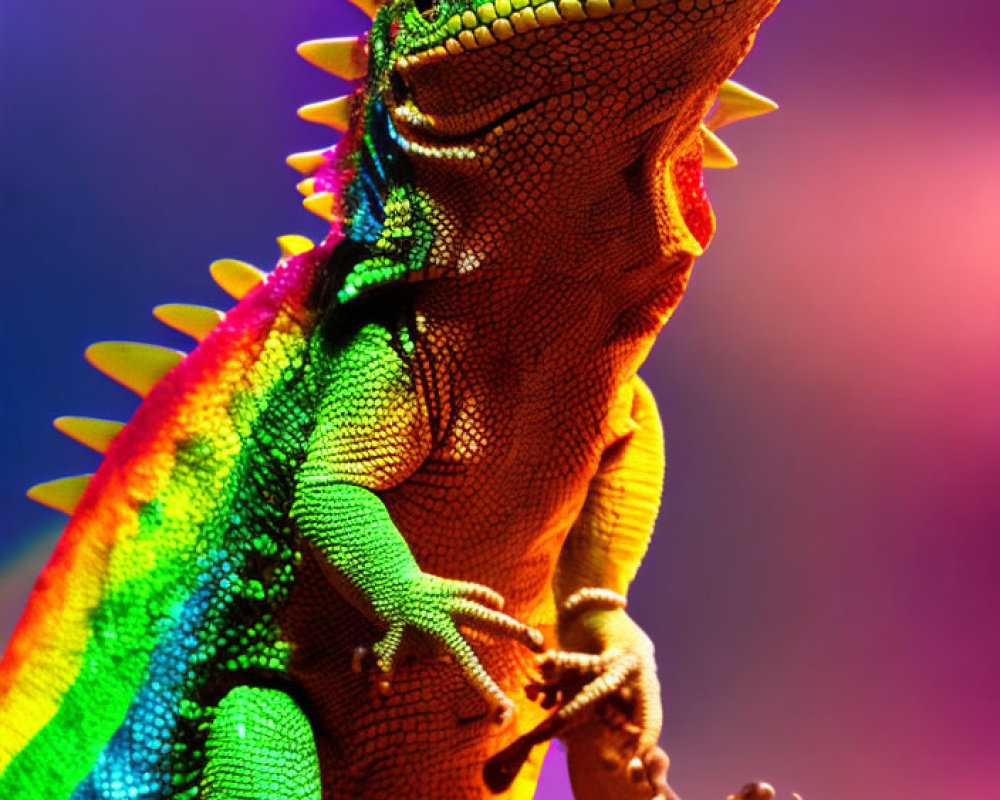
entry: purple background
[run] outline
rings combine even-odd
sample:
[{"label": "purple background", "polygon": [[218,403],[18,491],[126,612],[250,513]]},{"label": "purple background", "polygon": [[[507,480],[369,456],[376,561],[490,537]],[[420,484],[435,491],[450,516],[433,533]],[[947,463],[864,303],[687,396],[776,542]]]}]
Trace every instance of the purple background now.
[{"label": "purple background", "polygon": [[[665,412],[671,468],[662,523],[633,594],[634,613],[658,641],[675,786],[687,800],[718,800],[755,776],[809,799],[996,796],[1000,761],[1000,578],[1000,276],[997,269],[1000,220],[1000,9],[990,1],[788,0],[769,22],[738,78],[782,102],[780,113],[724,131],[742,167],[708,177],[721,230],[699,265],[689,293],[645,369]],[[184,345],[150,318],[148,308],[163,301],[224,302],[206,275],[210,259],[231,255],[269,266],[277,233],[320,234],[322,225],[301,209],[283,154],[324,144],[324,132],[295,119],[295,107],[344,89],[293,56],[297,40],[360,32],[365,18],[346,2],[245,0],[6,0],[0,6],[0,148],[3,406],[0,410],[0,559],[7,565],[0,586],[0,641],[6,636],[50,544],[57,517],[22,498],[27,484],[95,467],[95,457],[51,431],[48,420],[62,412],[126,418],[135,404],[130,395],[88,368],[77,354],[92,340],[122,337]],[[557,764],[539,794],[552,800],[568,796]]]}]

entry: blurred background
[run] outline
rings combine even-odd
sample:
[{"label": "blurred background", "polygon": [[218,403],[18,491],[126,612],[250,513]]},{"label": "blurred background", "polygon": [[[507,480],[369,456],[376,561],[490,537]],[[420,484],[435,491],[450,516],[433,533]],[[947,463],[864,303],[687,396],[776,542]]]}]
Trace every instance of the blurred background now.
[{"label": "blurred background", "polygon": [[[752,777],[770,780],[784,798],[981,798],[997,796],[1000,773],[1000,302],[1000,47],[1000,6],[983,0],[787,0],[766,24],[738,79],[781,102],[781,112],[724,130],[742,166],[708,175],[720,231],[645,370],[666,418],[670,467],[666,505],[631,606],[657,643],[665,694],[672,783],[687,800],[720,800]],[[275,259],[274,235],[291,232],[320,236],[324,225],[301,209],[284,154],[325,144],[324,131],[295,119],[297,105],[341,93],[344,87],[297,59],[292,47],[303,39],[361,32],[366,18],[346,2],[241,0],[5,0],[0,6],[0,325],[0,509],[0,643],[7,638],[62,520],[22,496],[30,483],[95,468],[96,457],[51,430],[50,419],[65,413],[127,418],[136,404],[130,394],[85,365],[80,353],[94,339],[126,338],[187,346],[148,315],[159,301],[226,303],[207,275],[209,260],[231,255],[268,267]],[[546,772],[538,797],[561,800],[569,794],[557,753]]]}]

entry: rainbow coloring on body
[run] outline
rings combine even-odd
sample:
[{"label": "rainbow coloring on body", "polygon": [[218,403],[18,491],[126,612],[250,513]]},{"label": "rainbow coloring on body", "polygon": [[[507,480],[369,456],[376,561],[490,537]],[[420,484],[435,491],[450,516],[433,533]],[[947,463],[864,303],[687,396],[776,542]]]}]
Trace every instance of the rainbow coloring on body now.
[{"label": "rainbow coloring on body", "polygon": [[[247,603],[281,590],[280,575],[272,588],[238,584],[236,561],[250,551],[286,562],[277,569],[290,571],[290,545],[265,536],[258,541],[230,517],[251,498],[241,498],[240,470],[258,453],[246,445],[254,440],[254,426],[276,396],[287,396],[290,370],[300,365],[316,312],[307,305],[316,270],[331,248],[333,240],[322,248],[284,260],[265,282],[252,291],[190,355],[152,390],[126,429],[116,438],[82,499],[40,581],[2,664],[0,695],[9,724],[0,732],[0,795],[25,796],[26,788],[9,785],[11,775],[43,774],[31,764],[58,749],[66,760],[82,767],[63,789],[48,787],[49,797],[61,796],[86,774],[87,767],[120,724],[134,698],[145,698],[148,705],[163,703],[183,714],[181,686],[171,684],[193,667],[194,641],[208,626],[225,624],[225,606],[217,597],[228,590],[245,592]],[[280,669],[283,649],[276,640],[272,647],[242,656]],[[220,630],[217,641],[223,650],[226,637]],[[142,700],[130,713],[143,714]],[[243,531],[234,542],[232,531]]]},{"label": "rainbow coloring on body", "polygon": [[[67,772],[65,786],[47,786],[46,796],[67,796],[129,713],[142,716],[144,707],[167,706],[183,714],[182,677],[194,659],[216,658],[195,648],[207,625],[224,625],[232,603],[229,590],[250,592],[248,599],[279,603],[280,581],[262,598],[263,586],[239,583],[237,560],[250,552],[276,561],[276,569],[291,573],[292,542],[242,533],[234,517],[241,502],[241,468],[267,446],[265,441],[252,448],[257,420],[278,399],[290,402],[289,382],[294,384],[316,320],[316,274],[341,238],[340,212],[333,214],[333,198],[349,196],[351,183],[372,186],[379,174],[360,175],[351,151],[358,149],[349,137],[308,157],[315,184],[305,206],[331,222],[331,233],[319,247],[299,236],[285,237],[284,257],[267,277],[223,266],[215,278],[239,301],[184,360],[157,381],[129,424],[114,437],[94,478],[39,487],[38,500],[74,514],[33,594],[0,666],[0,704],[9,723],[0,732],[0,796],[14,796],[31,790],[15,783],[48,771],[44,762],[57,750],[81,767]],[[259,652],[238,656],[280,672],[286,648],[275,635]],[[381,210],[370,202],[352,216],[353,228],[379,229]],[[149,774],[172,775],[152,755],[162,743],[146,741]],[[128,365],[108,372],[136,389]],[[363,40],[350,40],[351,61],[366,49]],[[287,513],[292,498],[288,487],[276,514]],[[223,615],[212,619],[213,600]],[[86,485],[81,497],[64,498]],[[302,154],[288,159],[300,165]],[[225,634],[218,631],[219,651]],[[96,695],[107,699],[95,707]]]}]

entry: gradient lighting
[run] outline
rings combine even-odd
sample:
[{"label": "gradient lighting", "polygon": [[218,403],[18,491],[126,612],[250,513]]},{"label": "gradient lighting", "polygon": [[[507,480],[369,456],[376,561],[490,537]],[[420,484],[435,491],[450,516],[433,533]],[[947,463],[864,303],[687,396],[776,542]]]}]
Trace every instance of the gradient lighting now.
[{"label": "gradient lighting", "polygon": [[[659,644],[674,786],[687,798],[721,798],[752,777],[805,797],[990,797],[1000,761],[996,676],[1000,674],[997,477],[1000,472],[1000,278],[996,266],[1000,179],[997,6],[983,2],[844,0],[838,3],[787,2],[771,17],[739,79],[779,100],[780,113],[727,130],[726,138],[743,161],[738,170],[709,177],[720,231],[645,372],[664,408],[671,468],[661,525],[634,591],[631,607]],[[54,517],[23,500],[23,487],[55,476],[94,469],[93,456],[49,431],[49,419],[64,412],[127,418],[134,405],[128,394],[87,368],[77,354],[92,340],[120,337],[182,345],[147,315],[160,301],[222,302],[206,275],[208,261],[227,254],[264,264],[274,261],[273,235],[294,231],[316,236],[323,226],[301,210],[283,154],[324,143],[293,109],[343,89],[293,56],[296,41],[361,31],[363,16],[345,3],[108,1],[98,9],[62,0],[11,0],[0,9],[0,151],[3,199],[2,354],[6,388],[0,420],[5,553],[12,554]],[[542,779],[545,798],[567,797],[565,783],[554,772]]]}]

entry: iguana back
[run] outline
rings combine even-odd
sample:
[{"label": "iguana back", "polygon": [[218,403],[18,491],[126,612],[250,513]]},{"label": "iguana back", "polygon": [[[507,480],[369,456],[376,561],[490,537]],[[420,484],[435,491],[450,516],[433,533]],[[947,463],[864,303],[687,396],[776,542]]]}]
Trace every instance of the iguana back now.
[{"label": "iguana back", "polygon": [[[316,313],[308,303],[317,270],[328,248],[289,259],[227,315],[192,354],[155,385],[131,421],[112,441],[100,469],[84,492],[51,560],[32,591],[25,613],[0,665],[0,704],[6,724],[0,731],[0,795],[59,797],[78,782],[129,711],[162,703],[176,714],[171,724],[197,726],[197,718],[184,720],[181,681],[194,662],[225,658],[225,622],[238,613],[253,616],[277,601],[289,577],[293,547],[284,522],[291,499],[288,467],[276,468],[269,453],[279,446],[294,460],[309,421],[294,426],[294,412],[307,413],[308,403],[296,387]],[[261,560],[253,572],[272,570],[270,585],[240,583],[248,556]],[[280,414],[287,439],[277,442],[264,440],[254,432],[276,430],[261,419]],[[279,641],[261,641],[257,653],[238,654],[247,659],[283,658]],[[223,615],[215,613],[223,581],[240,608],[227,599]],[[171,772],[151,763],[149,771],[167,778]],[[214,636],[212,654],[201,649]]]}]

